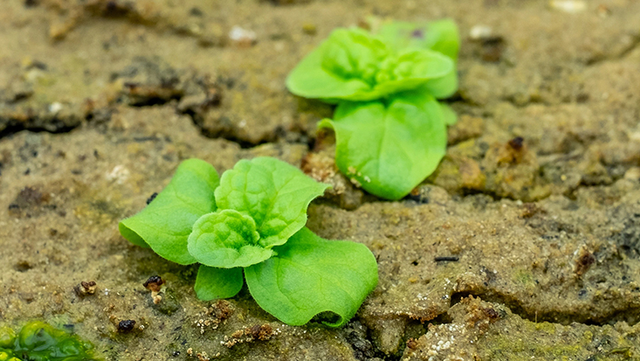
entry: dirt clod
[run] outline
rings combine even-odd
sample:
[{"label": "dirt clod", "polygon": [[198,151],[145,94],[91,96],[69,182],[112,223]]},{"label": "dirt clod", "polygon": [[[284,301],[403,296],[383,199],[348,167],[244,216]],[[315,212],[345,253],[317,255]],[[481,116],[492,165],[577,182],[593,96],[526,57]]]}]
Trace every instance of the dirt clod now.
[{"label": "dirt clod", "polygon": [[136,321],[134,320],[123,320],[118,323],[118,324],[117,328],[118,332],[124,333],[128,333],[132,331],[135,327]]},{"label": "dirt clod", "polygon": [[161,288],[161,286],[165,284],[165,282],[160,276],[156,275],[149,277],[143,284],[144,287],[153,292],[159,292]]},{"label": "dirt clod", "polygon": [[272,336],[276,334],[273,328],[268,324],[263,324],[261,325],[254,325],[254,326],[233,332],[230,337],[225,337],[224,345],[229,348],[231,348],[240,343],[251,342],[256,340],[261,341],[265,341],[269,340]]},{"label": "dirt clod", "polygon": [[82,297],[95,294],[96,289],[97,285],[95,281],[83,281],[79,284],[75,286],[74,287],[74,291],[77,296]]}]

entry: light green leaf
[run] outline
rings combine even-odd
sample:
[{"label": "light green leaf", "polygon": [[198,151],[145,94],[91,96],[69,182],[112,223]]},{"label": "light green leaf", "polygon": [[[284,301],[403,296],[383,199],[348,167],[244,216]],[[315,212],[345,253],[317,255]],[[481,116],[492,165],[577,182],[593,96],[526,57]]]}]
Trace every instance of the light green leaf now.
[{"label": "light green leaf", "polygon": [[457,115],[453,109],[447,104],[445,103],[439,102],[444,118],[444,123],[448,126],[454,125],[457,121]]},{"label": "light green leaf", "polygon": [[403,52],[396,58],[389,58],[381,66],[381,70],[377,75],[378,83],[371,93],[372,97],[365,100],[380,99],[391,94],[409,90],[418,89],[437,98],[445,98],[454,94],[458,86],[455,64],[452,60],[437,52],[428,50],[412,50]]},{"label": "light green leaf", "polygon": [[448,73],[444,76],[436,79],[430,80],[420,87],[419,87],[414,91],[419,91],[433,96],[438,99],[444,99],[450,97],[457,91],[458,87],[458,80],[457,73],[454,68],[454,70]]},{"label": "light green leaf", "polygon": [[187,247],[187,241],[193,225],[202,215],[215,211],[216,207],[214,192],[219,183],[219,178],[215,168],[208,163],[198,159],[189,159],[181,163],[171,181],[163,191],[144,209],[132,217],[122,220],[119,224],[119,230],[123,237],[136,245],[150,247],[163,258],[184,265],[197,262],[189,253]]},{"label": "light green leaf", "polygon": [[352,318],[368,294],[377,286],[378,278],[376,259],[366,246],[353,242],[324,240],[316,235],[307,228],[303,228],[284,245],[276,248],[278,255],[262,263],[254,265],[245,269],[245,275],[250,292],[257,303],[265,310],[280,320],[290,325],[303,325],[316,315],[325,312],[334,312],[338,317],[337,321],[327,325],[337,327],[342,326]]},{"label": "light green leaf", "polygon": [[416,23],[397,21],[390,21],[383,24],[377,33],[382,40],[391,48],[397,51],[404,49],[430,49],[441,53],[455,61],[457,61],[460,45],[458,30],[454,21],[450,19],[444,19],[438,21],[430,22]]},{"label": "light green leaf", "polygon": [[[287,78],[287,86],[292,93],[309,98],[318,98],[330,103],[334,103],[340,100],[365,101],[382,98],[397,92],[414,89],[444,77],[455,77],[455,64],[451,59],[435,51],[415,48],[393,52],[377,37],[361,29],[336,29],[327,40],[300,62]],[[441,90],[437,82],[431,86],[439,93],[451,93],[451,82],[447,81],[441,85],[448,88]]]},{"label": "light green leaf", "polygon": [[273,251],[262,247],[258,243],[260,236],[256,229],[256,223],[251,217],[231,209],[227,209],[204,215],[193,224],[193,230],[188,239],[188,251],[199,263],[212,267],[225,268],[246,267],[264,261],[273,255]]},{"label": "light green leaf", "polygon": [[223,174],[220,184],[215,193],[219,208],[235,210],[254,218],[260,238],[258,244],[262,247],[269,249],[274,246],[282,245],[295,233],[305,225],[307,218],[306,212],[309,204],[314,198],[321,196],[329,186],[315,181],[297,168],[286,163],[270,157],[260,157],[250,161],[244,160],[239,161],[232,170],[228,170]]},{"label": "light green leaf", "polygon": [[336,109],[333,121],[325,119],[318,126],[334,128],[336,135],[336,162],[340,170],[350,178],[358,181],[365,190],[380,197],[392,200],[396,200],[405,196],[436,169],[446,150],[447,138],[444,115],[438,102],[431,96],[416,92],[398,94],[391,98],[387,104],[379,101],[364,103],[341,103]]},{"label": "light green leaf", "polygon": [[209,267],[202,265],[199,268],[194,288],[198,299],[205,301],[234,297],[240,291],[244,283],[242,268],[231,268],[229,269]]},{"label": "light green leaf", "polygon": [[430,21],[428,29],[431,33],[436,33],[437,40],[434,45],[429,47],[433,50],[439,52],[449,57],[453,60],[457,62],[460,48],[460,40],[458,28],[455,22],[451,19],[445,19],[437,21],[431,22]]},{"label": "light green leaf", "polygon": [[381,41],[362,29],[356,28],[352,29],[337,29],[332,32],[328,39],[301,61],[288,76],[286,83],[289,90],[296,95],[308,98],[344,99],[352,97],[356,94],[370,90],[373,84],[378,65],[388,54],[386,47]]}]

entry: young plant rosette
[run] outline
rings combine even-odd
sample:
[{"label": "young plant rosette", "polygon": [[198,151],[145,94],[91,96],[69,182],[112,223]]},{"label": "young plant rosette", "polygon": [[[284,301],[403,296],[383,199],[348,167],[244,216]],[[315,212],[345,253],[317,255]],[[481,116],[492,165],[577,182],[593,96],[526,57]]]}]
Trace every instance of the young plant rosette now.
[{"label": "young plant rosette", "polygon": [[405,196],[435,170],[446,151],[447,137],[446,126],[455,123],[456,115],[447,105],[438,101],[454,94],[458,87],[456,65],[459,48],[459,39],[456,24],[450,20],[418,24],[403,22],[386,22],[374,33],[359,28],[337,29],[291,71],[287,79],[287,87],[293,94],[303,97],[317,99],[337,105],[333,119],[324,119],[318,127],[334,129],[336,136],[336,163],[340,171],[367,191],[382,198],[396,200]]},{"label": "young plant rosette", "polygon": [[246,279],[249,291],[259,306],[280,320],[290,325],[303,325],[319,313],[334,312],[338,319],[324,324],[337,327],[344,325],[355,313],[365,298],[378,284],[377,262],[367,247],[355,242],[324,240],[305,227],[309,202],[324,193],[329,186],[315,181],[305,175],[297,168],[273,158],[262,157],[251,160],[242,160],[219,178],[215,168],[206,162],[198,159],[190,159],[181,163],[170,183],[147,207],[137,214],[120,222],[119,229],[122,236],[134,244],[150,248],[163,258],[182,265],[200,263],[194,289],[199,299],[208,300],[233,297],[240,291]]}]

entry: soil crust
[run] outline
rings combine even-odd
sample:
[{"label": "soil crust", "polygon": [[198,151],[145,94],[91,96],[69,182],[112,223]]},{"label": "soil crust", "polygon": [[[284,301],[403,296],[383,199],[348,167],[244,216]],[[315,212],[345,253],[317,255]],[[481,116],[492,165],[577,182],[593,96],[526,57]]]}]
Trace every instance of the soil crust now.
[{"label": "soil crust", "polygon": [[[482,360],[632,359],[640,357],[640,16],[640,3],[632,0],[564,1],[469,0],[465,1],[308,0],[184,1],[162,0],[8,0],[0,13],[0,326],[18,328],[34,318],[72,331],[96,345],[96,353],[108,360]],[[271,155],[299,167],[310,176],[333,185],[333,189],[310,206],[308,227],[324,238],[350,240],[368,245],[378,260],[380,283],[351,322],[343,329],[329,329],[314,322],[302,327],[288,327],[260,309],[245,288],[231,300],[200,302],[193,292],[196,267],[175,265],[126,241],[119,235],[116,222],[144,208],[147,199],[166,185],[181,160],[196,156],[212,163],[220,174],[241,159]],[[459,122],[450,128],[447,154],[435,173],[403,200],[391,203],[366,194],[338,173],[334,162],[335,140],[332,133],[316,133],[316,122],[332,114],[331,106],[294,97],[285,88],[286,74],[336,27],[362,26],[370,16],[415,21],[452,17],[461,28],[460,90],[449,102],[459,115]]]}]

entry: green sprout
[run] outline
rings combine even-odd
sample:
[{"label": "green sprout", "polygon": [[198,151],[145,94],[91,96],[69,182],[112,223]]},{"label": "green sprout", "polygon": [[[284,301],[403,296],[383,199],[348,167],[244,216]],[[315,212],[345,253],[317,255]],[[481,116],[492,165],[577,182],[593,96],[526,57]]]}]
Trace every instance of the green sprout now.
[{"label": "green sprout", "polygon": [[0,327],[0,361],[80,361],[97,360],[93,355],[92,351],[93,347],[90,343],[82,340],[76,336],[55,328],[47,324],[40,321],[33,321],[24,326],[17,335],[11,328],[5,327]]},{"label": "green sprout", "polygon": [[287,78],[287,87],[293,94],[337,105],[333,120],[327,119],[320,122],[320,128],[332,128],[336,134],[336,162],[339,170],[374,195],[393,200],[402,198],[434,171],[445,153],[447,140],[446,126],[456,122],[456,116],[452,109],[436,100],[452,96],[457,89],[456,65],[459,48],[459,39],[456,24],[450,20],[419,24],[403,22],[384,23],[375,34],[359,28],[335,30],[331,35],[295,67]]},{"label": "green sprout", "polygon": [[367,295],[376,287],[378,279],[376,260],[367,247],[355,242],[324,240],[305,227],[309,202],[322,195],[329,186],[315,181],[293,166],[273,158],[262,157],[251,160],[242,160],[220,177],[213,166],[199,159],[190,159],[181,163],[170,183],[147,207],[137,214],[120,222],[119,229],[124,238],[137,245],[150,248],[163,258],[182,265],[200,263],[194,289],[199,299],[208,300],[233,297],[240,291],[246,279],[249,291],[259,306],[288,325],[303,325],[319,314],[329,311],[337,315],[337,320],[325,324],[336,327],[344,325],[356,312]]}]

